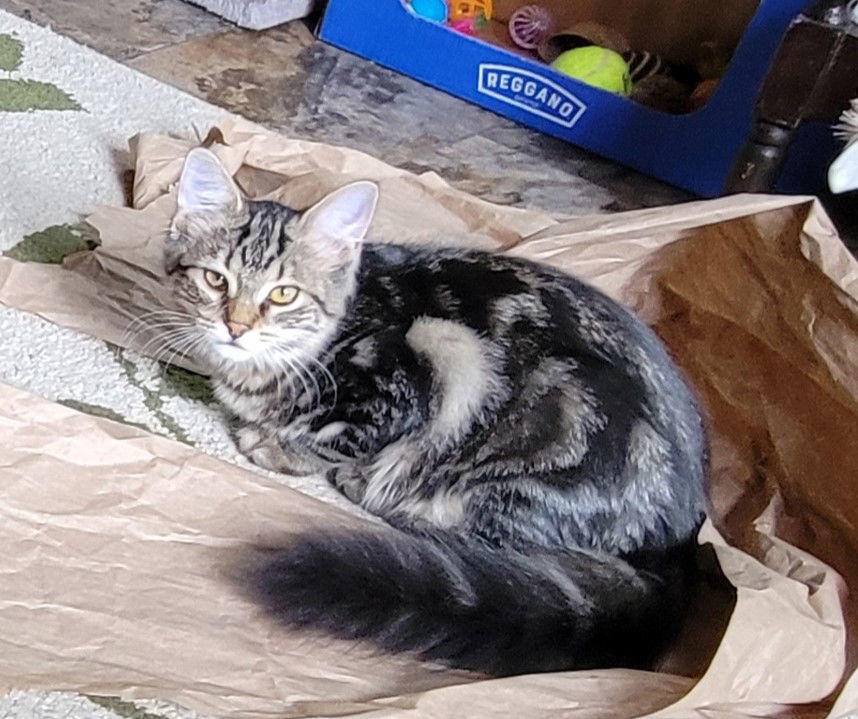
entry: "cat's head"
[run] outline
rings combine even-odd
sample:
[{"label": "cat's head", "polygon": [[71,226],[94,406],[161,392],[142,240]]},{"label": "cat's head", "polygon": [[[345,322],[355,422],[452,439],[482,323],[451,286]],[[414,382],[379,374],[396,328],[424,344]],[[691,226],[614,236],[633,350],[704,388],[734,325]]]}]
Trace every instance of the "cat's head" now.
[{"label": "cat's head", "polygon": [[275,203],[248,201],[214,154],[200,147],[188,154],[179,182],[177,210],[166,245],[165,263],[175,303],[191,327],[186,342],[213,364],[215,370],[232,371],[238,365],[263,371],[288,368],[289,363],[314,359],[332,336],[354,290],[363,239],[371,222],[378,196],[377,185],[362,181],[340,188],[303,213]]}]

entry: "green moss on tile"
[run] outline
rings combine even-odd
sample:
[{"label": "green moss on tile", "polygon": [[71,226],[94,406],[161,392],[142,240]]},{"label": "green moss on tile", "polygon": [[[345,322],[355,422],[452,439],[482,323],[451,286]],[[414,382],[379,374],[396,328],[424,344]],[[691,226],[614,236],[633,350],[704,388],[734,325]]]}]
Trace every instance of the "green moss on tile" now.
[{"label": "green moss on tile", "polygon": [[130,421],[117,412],[110,408],[70,399],[57,399],[58,403],[62,405],[83,413],[106,419],[128,425],[147,431],[150,431],[148,427],[139,423]]},{"label": "green moss on tile", "polygon": [[69,94],[52,84],[33,80],[20,80],[5,78],[0,78],[0,111],[13,112],[22,112],[38,110],[56,110],[65,111],[81,109],[80,105]]},{"label": "green moss on tile", "polygon": [[9,34],[0,34],[0,70],[11,72],[19,67],[23,54],[23,44],[16,38]]},{"label": "green moss on tile", "polygon": [[123,700],[118,697],[91,695],[85,695],[89,701],[99,706],[109,710],[122,717],[129,719],[167,719],[161,715],[155,714],[142,709],[132,702]]},{"label": "green moss on tile", "polygon": [[[139,378],[137,365],[125,356],[124,349],[115,345],[107,344],[109,348],[122,368],[131,384],[142,392],[144,404],[173,438],[186,444],[193,445],[192,441],[182,426],[164,409],[164,397],[157,391],[151,389]],[[177,396],[192,400],[204,402],[211,401],[212,397],[202,376],[176,367],[165,365],[162,371],[162,393],[169,398]]]},{"label": "green moss on tile", "polygon": [[208,378],[177,366],[165,365],[163,372],[163,376],[165,384],[165,388],[171,395],[206,404],[211,404],[214,400],[213,392]]},{"label": "green moss on tile", "polygon": [[20,262],[35,262],[55,264],[61,264],[65,257],[79,251],[93,249],[98,243],[97,230],[83,221],[83,223],[55,225],[26,236],[22,241],[2,254]]}]

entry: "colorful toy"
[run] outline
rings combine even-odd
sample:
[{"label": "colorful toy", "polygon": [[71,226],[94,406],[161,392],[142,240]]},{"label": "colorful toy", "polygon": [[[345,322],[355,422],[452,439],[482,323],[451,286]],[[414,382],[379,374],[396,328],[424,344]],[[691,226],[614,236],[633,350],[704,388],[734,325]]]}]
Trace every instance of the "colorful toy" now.
[{"label": "colorful toy", "polygon": [[698,109],[704,105],[708,99],[709,87],[700,82],[700,78],[695,68],[691,66],[672,63],[651,52],[634,50],[622,54],[627,63],[633,89],[630,96],[632,100],[667,113],[682,114]]},{"label": "colorful toy", "polygon": [[451,20],[448,26],[456,31],[469,36],[473,37],[477,35],[477,30],[487,24],[485,17],[481,14],[471,17],[466,17],[456,20]]},{"label": "colorful toy", "polygon": [[621,54],[628,65],[631,80],[635,84],[650,77],[664,72],[665,68],[665,62],[657,55],[647,51],[636,51],[632,50]]},{"label": "colorful toy", "polygon": [[408,6],[412,13],[427,20],[438,23],[446,23],[448,16],[448,7],[445,0],[412,0]]},{"label": "colorful toy", "polygon": [[451,21],[457,21],[466,18],[474,18],[481,14],[487,20],[491,20],[493,7],[492,0],[451,0],[450,7],[450,17]]},{"label": "colorful toy", "polygon": [[554,69],[589,85],[617,94],[628,96],[632,88],[628,66],[620,54],[606,48],[595,46],[588,46],[565,51],[550,64]]},{"label": "colorful toy", "polygon": [[514,43],[522,49],[531,50],[535,49],[548,37],[552,34],[554,26],[554,18],[548,10],[538,5],[528,5],[520,8],[514,12],[510,18],[508,25],[509,34]]}]

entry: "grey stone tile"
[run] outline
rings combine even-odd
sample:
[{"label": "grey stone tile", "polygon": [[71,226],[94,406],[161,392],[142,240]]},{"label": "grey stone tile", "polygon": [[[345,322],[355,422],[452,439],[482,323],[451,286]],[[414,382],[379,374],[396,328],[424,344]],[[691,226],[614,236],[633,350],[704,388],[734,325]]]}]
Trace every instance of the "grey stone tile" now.
[{"label": "grey stone tile", "polygon": [[132,60],[131,66],[261,123],[305,137],[331,142],[348,143],[379,154],[419,134],[431,135],[443,143],[453,142],[494,124],[494,117],[468,104],[424,86],[415,81],[314,40],[311,32],[303,23],[295,22],[259,34],[236,30],[192,39]]},{"label": "grey stone tile", "polygon": [[497,122],[496,116],[412,79],[322,43],[318,41],[302,57],[307,75],[293,123],[294,129],[302,134],[321,133],[330,141],[358,143],[364,149],[383,154],[417,137],[434,138],[441,146],[450,144],[489,128]]},{"label": "grey stone tile", "polygon": [[553,139],[384,68],[314,40],[309,30],[301,22],[249,37],[238,30],[193,39],[131,60],[130,65],[258,122],[294,136],[354,147],[416,172],[435,171],[457,187],[494,202],[542,208],[562,215],[651,205],[684,200],[687,194],[622,168],[560,140]]},{"label": "grey stone tile", "polygon": [[690,193],[647,176],[560,139],[527,129],[503,118],[499,118],[495,126],[481,132],[481,136],[491,140],[500,147],[507,148],[510,152],[499,154],[506,172],[531,176],[536,184],[556,184],[560,189],[564,183],[569,183],[573,191],[582,191],[588,187],[600,189],[601,193],[591,190],[590,201],[583,196],[571,203],[573,208],[584,207],[589,211],[596,210],[595,201],[601,196],[607,201],[597,209],[616,211],[671,204],[692,199]]},{"label": "grey stone tile", "polygon": [[475,135],[447,146],[429,145],[420,142],[400,147],[385,155],[383,159],[416,172],[435,171],[460,189],[492,202],[543,209],[559,215],[572,215],[599,211],[615,200],[611,191],[563,169],[541,164],[526,153],[508,148],[483,135]]},{"label": "grey stone tile", "polygon": [[270,30],[255,32],[235,28],[187,40],[127,61],[129,65],[156,78],[250,119],[278,129],[289,127],[296,112],[308,74],[302,58],[315,42],[311,32],[303,23],[295,22]]},{"label": "grey stone tile", "polygon": [[115,59],[123,60],[197,36],[204,35],[231,27],[228,23],[196,6],[177,0],[1,0],[0,8],[42,25],[51,26],[54,30]]}]

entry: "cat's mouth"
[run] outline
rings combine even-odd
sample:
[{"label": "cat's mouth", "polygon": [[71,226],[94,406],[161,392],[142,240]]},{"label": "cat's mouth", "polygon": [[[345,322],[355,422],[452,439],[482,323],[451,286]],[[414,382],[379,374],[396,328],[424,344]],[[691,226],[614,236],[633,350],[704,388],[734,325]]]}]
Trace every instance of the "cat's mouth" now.
[{"label": "cat's mouth", "polygon": [[214,351],[222,358],[234,363],[249,361],[263,352],[265,348],[257,332],[253,330],[248,331],[236,337],[231,335],[225,325],[216,329],[213,344]]},{"label": "cat's mouth", "polygon": [[222,341],[214,343],[214,348],[219,356],[231,362],[244,362],[252,359],[256,353],[242,346],[235,341]]}]

